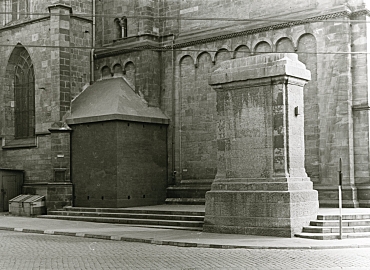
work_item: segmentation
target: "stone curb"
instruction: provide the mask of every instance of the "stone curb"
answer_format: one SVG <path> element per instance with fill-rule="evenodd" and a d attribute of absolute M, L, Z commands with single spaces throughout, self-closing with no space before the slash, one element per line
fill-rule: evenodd
<path fill-rule="evenodd" d="M 158 245 L 164 245 L 182 247 L 208 248 L 223 249 L 333 249 L 356 248 L 370 248 L 370 244 L 360 245 L 353 245 L 315 246 L 259 246 L 237 245 L 206 244 L 198 243 L 187 242 L 173 241 L 166 241 L 150 239 L 134 238 L 127 237 L 123 236 L 113 236 L 96 234 L 84 233 L 63 232 L 61 231 L 46 230 L 28 229 L 22 228 L 4 227 L 0 227 L 0 230 L 20 232 L 27 233 L 32 233 L 50 235 L 57 235 L 78 237 L 98 239 L 106 240 L 121 241 L 142 243 Z"/>

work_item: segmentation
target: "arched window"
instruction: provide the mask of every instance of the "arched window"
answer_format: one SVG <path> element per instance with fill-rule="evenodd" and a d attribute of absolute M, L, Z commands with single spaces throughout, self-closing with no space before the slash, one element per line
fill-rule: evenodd
<path fill-rule="evenodd" d="M 20 53 L 17 62 L 15 66 L 14 83 L 15 105 L 15 138 L 29 138 L 35 136 L 35 86 L 34 71 L 32 62 L 30 56 L 24 48 Z"/>
<path fill-rule="evenodd" d="M 127 37 L 127 18 L 125 17 L 120 17 L 122 18 L 117 18 L 114 20 L 116 29 L 116 39 L 119 39 Z"/>
<path fill-rule="evenodd" d="M 112 73 L 110 68 L 108 66 L 104 66 L 101 71 L 102 77 L 104 79 L 112 77 Z"/>

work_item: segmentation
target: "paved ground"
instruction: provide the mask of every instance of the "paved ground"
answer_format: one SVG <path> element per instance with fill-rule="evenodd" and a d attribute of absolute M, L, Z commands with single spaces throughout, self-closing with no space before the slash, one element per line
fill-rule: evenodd
<path fill-rule="evenodd" d="M 49 269 L 249 269 L 360 269 L 370 269 L 370 248 L 357 249 L 317 250 L 306 249 L 302 250 L 272 249 L 212 249 L 166 246 L 161 246 L 137 243 L 55 235 L 46 235 L 5 231 L 0 231 L 0 270 Z"/>
<path fill-rule="evenodd" d="M 131 241 L 161 245 L 166 245 L 190 247 L 215 248 L 246 248 L 265 249 L 269 248 L 282 249 L 317 249 L 350 248 L 370 248 L 370 238 L 356 239 L 330 240 L 317 240 L 298 238 L 288 238 L 261 236 L 222 234 L 167 229 L 163 229 L 113 224 L 99 223 L 76 221 L 57 220 L 38 218 L 20 217 L 10 216 L 5 213 L 0 213 L 0 231 L 5 230 L 29 232 L 36 232 L 42 234 L 75 236 L 89 238 L 95 238 L 116 240 Z M 369 213 L 370 209 L 366 209 Z M 356 212 L 361 211 L 357 209 Z"/>

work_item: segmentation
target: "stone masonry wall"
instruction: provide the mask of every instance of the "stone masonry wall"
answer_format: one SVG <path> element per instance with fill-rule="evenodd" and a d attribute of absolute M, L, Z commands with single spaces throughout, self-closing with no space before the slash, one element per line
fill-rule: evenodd
<path fill-rule="evenodd" d="M 147 16 L 153 16 L 155 17 L 159 15 L 159 5 L 163 5 L 162 0 L 134 0 L 136 1 L 128 0 L 123 1 L 121 0 L 112 0 L 108 1 L 97 1 L 97 7 L 96 5 L 97 14 L 103 14 L 106 16 L 97 17 L 97 26 L 96 30 L 97 36 L 96 42 L 101 46 L 111 43 L 121 38 L 117 36 L 117 27 L 115 23 L 115 19 L 125 17 L 127 17 L 127 36 L 129 37 L 146 34 L 157 35 L 159 34 L 159 28 L 161 24 L 160 20 L 154 20 L 144 17 Z"/>
<path fill-rule="evenodd" d="M 91 12 L 91 3 L 79 0 L 67 1 L 68 6 L 59 5 L 60 1 L 49 2 L 43 1 L 34 1 L 30 11 L 44 13 L 40 15 L 30 16 L 17 21 L 13 21 L 0 29 L 1 35 L 0 42 L 14 46 L 4 46 L 0 48 L 4 65 L 0 67 L 1 80 L 0 93 L 0 101 L 3 105 L 0 111 L 0 136 L 3 142 L 0 151 L 0 163 L 2 168 L 11 168 L 25 170 L 25 175 L 23 192 L 47 196 L 47 208 L 59 208 L 65 205 L 71 205 L 72 199 L 72 187 L 68 182 L 70 178 L 69 133 L 51 135 L 49 128 L 65 128 L 60 122 L 69 108 L 72 92 L 76 95 L 89 80 L 89 60 L 91 36 L 86 34 L 85 30 L 91 34 L 91 20 L 77 18 L 73 13 L 86 13 Z M 24 47 L 30 56 L 35 71 L 35 117 L 36 137 L 22 142 L 14 139 L 14 88 L 12 83 L 14 76 L 11 68 L 17 60 L 19 48 L 15 48 L 17 44 Z M 68 47 L 71 46 L 87 46 L 87 51 L 85 48 L 72 50 Z M 49 11 L 49 4 L 53 4 Z M 69 4 L 73 6 L 72 10 Z"/>
<path fill-rule="evenodd" d="M 369 206 L 370 202 L 366 195 L 369 192 L 365 191 L 370 187 L 369 178 L 369 152 L 370 154 L 369 142 L 366 138 L 370 136 L 368 127 L 369 123 L 369 83 L 370 83 L 368 74 L 366 75 L 369 69 L 370 60 L 368 54 L 352 54 L 352 74 L 353 96 L 353 120 L 354 154 L 354 161 L 355 165 L 354 176 L 355 181 L 358 192 L 358 199 L 361 206 Z M 364 38 L 364 33 L 369 37 L 370 29 L 366 23 L 354 22 L 352 24 L 352 51 L 357 52 L 362 52 L 369 51 L 369 45 L 366 38 Z M 354 20 L 362 20 L 367 21 L 370 19 L 364 14 L 353 17 Z"/>
<path fill-rule="evenodd" d="M 44 20 L 37 23 L 31 24 L 21 27 L 10 27 L 0 29 L 3 38 L 0 42 L 14 44 L 14 47 L 10 46 L 5 46 L 0 48 L 2 61 L 5 64 L 0 66 L 0 80 L 1 84 L 0 89 L 0 103 L 4 104 L 1 108 L 0 134 L 3 139 L 3 145 L 14 138 L 14 128 L 9 124 L 14 121 L 14 110 L 13 106 L 14 98 L 14 90 L 11 81 L 12 75 L 7 69 L 7 64 L 16 44 L 24 44 L 30 56 L 34 66 L 35 77 L 36 127 L 36 132 L 38 139 L 38 148 L 19 149 L 15 148 L 11 149 L 0 149 L 0 163 L 2 167 L 8 168 L 21 169 L 25 170 L 25 182 L 40 182 L 52 180 L 52 174 L 50 164 L 51 156 L 48 129 L 54 121 L 58 120 L 58 110 L 51 89 L 59 89 L 51 79 L 51 70 L 55 68 L 50 60 L 53 49 L 36 45 L 42 44 L 50 45 L 50 41 L 48 37 L 50 24 L 49 20 Z"/>
<path fill-rule="evenodd" d="M 80 17 L 72 17 L 71 22 L 70 33 L 69 37 L 70 43 L 70 48 L 68 52 L 71 54 L 66 56 L 68 57 L 65 63 L 66 65 L 68 62 L 69 76 L 66 81 L 66 85 L 68 85 L 70 89 L 71 100 L 78 95 L 78 93 L 82 91 L 83 87 L 87 85 L 90 81 L 90 57 L 92 42 L 92 20 L 81 19 Z"/>
<path fill-rule="evenodd" d="M 349 44 L 350 28 L 348 23 L 341 22 L 347 18 L 342 17 L 336 22 L 318 22 L 222 40 L 182 48 L 176 51 L 175 74 L 175 80 L 177 109 L 176 126 L 178 127 L 176 137 L 176 168 L 183 175 L 178 175 L 179 179 L 211 177 L 202 172 L 207 168 L 212 168 L 214 146 L 211 142 L 215 124 L 211 119 L 215 109 L 212 94 L 208 94 L 208 89 L 202 78 L 196 75 L 202 73 L 204 55 L 209 55 L 210 68 L 216 63 L 228 59 L 251 55 L 266 52 L 296 52 L 301 60 L 312 73 L 312 80 L 304 87 L 305 101 L 305 128 L 306 168 L 308 174 L 318 187 L 335 186 L 337 179 L 337 164 L 341 155 L 344 163 L 344 176 L 346 183 L 353 184 L 353 171 L 354 167 L 352 150 L 351 119 L 351 108 L 348 102 L 351 98 L 350 60 L 347 54 L 334 54 L 339 51 L 346 52 L 350 50 Z M 171 55 L 169 51 L 163 59 L 165 68 L 164 90 L 172 87 Z M 163 100 L 167 114 L 171 114 L 172 106 L 168 103 L 171 99 L 171 93 L 163 92 Z M 203 138 L 200 134 L 208 133 L 211 137 L 207 139 L 207 144 L 211 146 L 205 153 L 198 153 L 203 150 L 202 144 Z M 206 125 L 202 119 L 203 114 L 207 115 L 209 121 Z M 203 102 L 208 102 L 209 106 L 205 106 Z M 201 157 L 209 155 L 210 159 Z M 220 57 L 221 53 L 225 56 Z"/>
<path fill-rule="evenodd" d="M 152 50 L 139 50 L 129 54 L 125 54 L 118 56 L 109 57 L 95 60 L 95 65 L 96 69 L 95 76 L 95 81 L 104 78 L 103 71 L 106 68 L 109 72 L 108 77 L 117 76 L 124 76 L 135 89 L 135 91 L 144 97 L 149 106 L 154 106 L 159 107 L 161 100 L 161 91 L 160 93 L 161 82 L 160 53 Z M 119 74 L 116 70 L 120 70 Z"/>
<path fill-rule="evenodd" d="M 114 65 L 120 63 L 124 76 L 128 78 L 126 66 L 134 67 L 136 89 L 143 91 L 148 102 L 161 108 L 172 119 L 168 135 L 169 167 L 169 176 L 173 175 L 172 170 L 177 172 L 175 183 L 179 183 L 183 180 L 211 179 L 216 175 L 215 111 L 215 95 L 211 93 L 207 81 L 214 65 L 226 60 L 272 52 L 294 52 L 312 73 L 312 80 L 304 87 L 305 119 L 305 166 L 307 173 L 320 193 L 320 201 L 329 204 L 337 199 L 335 189 L 338 179 L 337 173 L 339 158 L 343 159 L 344 199 L 347 206 L 356 205 L 356 194 L 355 182 L 366 183 L 369 176 L 366 153 L 368 132 L 367 110 L 355 109 L 352 116 L 352 96 L 355 104 L 363 106 L 362 97 L 367 95 L 364 79 L 366 75 L 364 55 L 350 57 L 348 53 L 353 49 L 361 52 L 367 32 L 363 25 L 351 24 L 351 12 L 364 7 L 364 1 L 360 0 L 347 1 L 343 0 L 304 1 L 300 0 L 294 2 L 265 0 L 256 2 L 244 1 L 190 1 L 170 0 L 152 2 L 145 14 L 155 14 L 154 8 L 158 8 L 159 15 L 167 17 L 148 23 L 145 19 L 140 23 L 138 7 L 149 6 L 148 1 L 114 2 L 96 6 L 106 13 L 109 8 L 123 14 L 128 12 L 137 19 L 138 25 L 131 34 L 138 35 L 142 25 L 151 35 L 150 29 L 158 27 L 167 48 L 159 54 L 137 51 L 97 59 L 96 68 L 100 71 L 94 78 L 101 78 L 103 67 L 108 66 L 113 74 Z M 100 44 L 113 41 L 102 23 L 97 29 Z M 279 21 L 286 16 L 296 16 L 297 20 L 320 16 L 318 20 L 290 24 Z M 222 17 L 256 19 L 249 22 L 222 21 Z M 280 20 L 265 22 L 259 21 L 258 17 L 275 16 L 278 12 Z M 141 79 L 152 73 L 157 77 L 147 82 Z M 206 20 L 185 20 L 192 17 Z M 171 46 L 173 37 L 175 46 L 173 52 Z M 225 33 L 224 39 L 216 37 Z M 150 63 L 145 59 L 152 59 L 154 64 Z M 131 41 L 127 40 L 127 47 Z"/>
<path fill-rule="evenodd" d="M 232 21 L 222 20 L 222 18 L 242 19 L 250 19 L 273 16 L 277 14 L 284 15 L 304 10 L 316 9 L 321 10 L 335 6 L 344 4 L 348 1 L 342 0 L 337 1 L 327 0 L 312 0 L 308 1 L 300 0 L 294 1 L 293 5 L 291 1 L 286 0 L 282 1 L 267 0 L 253 1 L 236 0 L 232 1 L 228 0 L 210 0 L 206 1 L 196 0 L 170 0 L 159 6 L 163 16 L 172 17 L 163 21 L 162 26 L 163 30 L 161 31 L 164 35 L 173 33 L 178 34 L 182 34 L 191 31 L 195 32 L 209 28 L 214 29 L 231 25 L 236 23 Z M 211 18 L 208 20 L 182 20 L 182 18 L 193 18 L 191 17 L 204 18 Z M 352 4 L 356 4 L 362 0 L 354 0 Z"/>

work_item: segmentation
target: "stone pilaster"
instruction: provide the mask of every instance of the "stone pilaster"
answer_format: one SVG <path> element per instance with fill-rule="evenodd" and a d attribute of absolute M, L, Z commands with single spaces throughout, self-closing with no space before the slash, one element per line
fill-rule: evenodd
<path fill-rule="evenodd" d="M 206 212 L 204 230 L 211 232 L 285 236 L 290 237 L 301 230 L 312 219 L 316 217 L 318 206 L 317 191 L 313 190 L 312 183 L 304 170 L 304 131 L 303 86 L 310 78 L 310 73 L 294 54 L 268 54 L 222 62 L 213 73 L 209 82 L 217 92 L 218 127 L 217 131 L 218 153 L 218 171 L 211 190 L 206 195 Z"/>
<path fill-rule="evenodd" d="M 49 6 L 49 12 L 51 16 L 50 21 L 50 37 L 52 45 L 60 47 L 54 51 L 52 55 L 52 85 L 54 86 L 55 98 L 59 107 L 57 110 L 60 114 L 58 120 L 61 120 L 65 113 L 69 111 L 70 107 L 71 95 L 70 91 L 71 85 L 70 81 L 71 75 L 70 54 L 70 33 L 72 8 L 63 4 L 58 4 Z"/>

